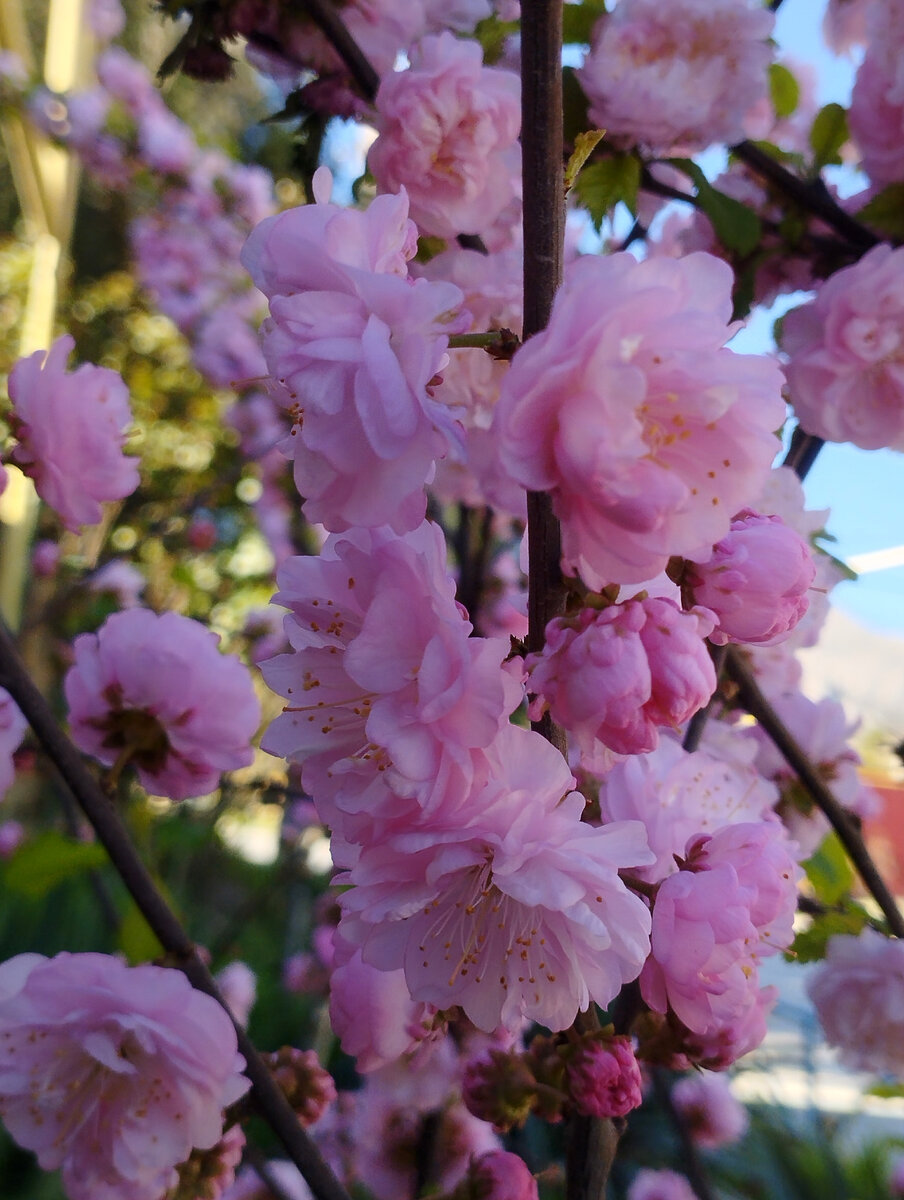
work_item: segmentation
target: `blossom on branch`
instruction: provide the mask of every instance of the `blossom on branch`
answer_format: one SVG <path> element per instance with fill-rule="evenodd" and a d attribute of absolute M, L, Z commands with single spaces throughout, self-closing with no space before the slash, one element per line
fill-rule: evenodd
<path fill-rule="evenodd" d="M 702 149 L 716 141 L 733 142 L 744 137 L 744 116 L 767 92 L 767 69 L 773 55 L 768 41 L 775 18 L 756 0 L 675 0 L 666 7 L 657 0 L 621 0 L 613 14 L 602 16 L 595 28 L 591 50 L 578 76 L 590 103 L 589 120 L 609 133 L 665 152 L 676 146 Z"/>
<path fill-rule="evenodd" d="M 136 608 L 113 614 L 95 634 L 83 634 L 74 641 L 74 662 L 64 683 L 73 740 L 81 749 L 108 766 L 133 764 L 146 790 L 176 800 L 205 794 L 216 787 L 222 772 L 250 765 L 253 755 L 251 740 L 260 722 L 260 708 L 248 671 L 236 657 L 219 654 L 217 636 L 195 621 L 171 612 L 158 615 L 146 609 Z"/>
<path fill-rule="evenodd" d="M 263 351 L 280 400 L 293 416 L 294 426 L 284 448 L 295 459 L 295 477 L 308 519 L 334 530 L 389 524 L 400 534 L 417 526 L 425 509 L 424 484 L 432 474 L 435 461 L 460 440 L 455 416 L 432 394 L 444 362 L 448 334 L 467 327 L 468 315 L 458 312 L 463 295 L 454 284 L 407 278 L 407 261 L 415 253 L 417 238 L 405 195 L 378 197 L 366 211 L 343 209 L 329 202 L 330 173 L 322 169 L 315 179 L 316 202 L 264 220 L 251 234 L 241 259 L 259 288 L 270 298 L 270 316 L 262 325 Z"/>
<path fill-rule="evenodd" d="M 639 262 L 627 252 L 604 258 L 587 256 L 573 264 L 555 300 L 549 325 L 517 351 L 502 387 L 495 415 L 503 462 L 513 478 L 530 490 L 551 492 L 554 509 L 562 524 L 563 567 L 597 590 L 613 583 L 641 583 L 664 570 L 671 556 L 704 557 L 729 530 L 731 517 L 761 489 L 780 444 L 774 434 L 785 418 L 779 367 L 763 357 L 736 354 L 723 346 L 736 330 L 730 324 L 732 275 L 727 265 L 706 254 Z"/>
<path fill-rule="evenodd" d="M 368 164 L 382 192 L 407 189 L 413 218 L 422 233 L 450 239 L 460 233 L 483 234 L 517 195 L 518 163 L 517 139 L 521 124 L 519 77 L 510 71 L 484 66 L 481 45 L 444 34 L 426 37 L 411 50 L 408 70 L 384 75 L 376 100 L 378 137 L 368 154 Z"/>
<path fill-rule="evenodd" d="M 211 1149 L 222 1137 L 223 1111 L 249 1088 L 231 1020 L 214 999 L 192 988 L 181 972 L 149 965 L 129 967 L 107 954 L 61 954 L 51 959 L 35 954 L 22 954 L 0 965 L 0 1116 L 16 1142 L 35 1152 L 44 1170 L 62 1169 L 68 1200 L 157 1200 L 177 1183 L 177 1168 L 196 1149 Z"/>

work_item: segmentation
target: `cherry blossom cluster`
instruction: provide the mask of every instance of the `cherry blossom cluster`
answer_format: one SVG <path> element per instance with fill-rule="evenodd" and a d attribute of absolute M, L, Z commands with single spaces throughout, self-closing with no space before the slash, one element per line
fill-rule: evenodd
<path fill-rule="evenodd" d="M 210 79 L 229 69 L 223 43 L 242 34 L 256 63 L 324 111 L 363 114 L 377 130 L 367 161 L 378 192 L 365 209 L 340 207 L 325 167 L 313 176 L 313 202 L 276 214 L 266 174 L 199 148 L 136 62 L 116 47 L 100 56 L 97 87 L 63 98 L 33 87 L 8 63 L 2 83 L 109 188 L 142 193 L 130 238 L 141 281 L 191 342 L 196 365 L 215 386 L 252 385 L 233 421 L 271 492 L 268 532 L 283 561 L 265 640 L 282 651 L 261 664 L 264 681 L 285 702 L 261 746 L 289 761 L 307 796 L 302 818 L 328 829 L 339 897 L 294 985 L 328 998 L 332 1029 L 366 1081 L 340 1096 L 312 1053 L 288 1049 L 271 1056 L 275 1077 L 339 1176 L 390 1200 L 417 1187 L 415 1156 L 427 1113 L 437 1125 L 434 1185 L 457 1200 L 537 1200 L 537 1181 L 496 1136 L 532 1116 L 622 1118 L 642 1102 L 641 1062 L 722 1071 L 761 1042 L 775 990 L 761 986 L 760 964 L 790 946 L 803 861 L 817 851 L 829 827 L 760 726 L 739 722 L 729 692 L 718 692 L 713 647 L 745 656 L 779 717 L 850 812 L 871 813 L 840 704 L 803 698 L 795 649 L 815 642 L 838 568 L 812 544 L 826 514 L 805 512 L 797 479 L 773 466 L 789 400 L 805 432 L 866 447 L 904 448 L 901 254 L 885 243 L 840 269 L 819 221 L 808 219 L 797 257 L 787 260 L 779 199 L 735 161 L 716 186 L 765 222 L 751 286 L 760 302 L 804 285 L 817 292 L 783 321 L 783 361 L 733 352 L 732 256 L 701 214 L 635 254 L 571 255 L 547 328 L 514 351 L 511 365 L 449 338 L 492 333 L 512 351 L 521 325 L 519 216 L 517 44 L 489 67 L 477 42 L 456 37 L 492 14 L 489 0 L 347 2 L 341 15 L 380 77 L 373 96 L 361 97 L 325 35 L 289 5 L 229 0 L 186 52 L 187 69 Z M 15 1138 L 63 1176 L 69 1195 L 156 1200 L 200 1188 L 234 1199 L 255 1196 L 256 1182 L 236 1172 L 244 1136 L 222 1114 L 245 1091 L 233 1028 L 221 1010 L 172 972 L 95 955 L 21 956 L 0 967 L 0 1113 Z M 198 622 L 133 606 L 75 640 L 64 687 L 75 744 L 104 765 L 111 785 L 130 766 L 146 790 L 178 801 L 214 790 L 222 773 L 250 765 L 261 709 L 247 670 Z M 667 12 L 649 0 L 623 0 L 599 18 L 578 77 L 594 123 L 626 154 L 683 153 L 753 135 L 808 153 L 811 103 L 780 119 L 766 96 L 773 16 L 756 0 L 681 0 Z M 101 366 L 65 373 L 71 338 L 16 365 L 9 384 L 14 461 L 71 530 L 100 520 L 102 504 L 135 490 L 138 464 L 122 453 L 130 416 L 123 381 Z M 900 1070 L 900 946 L 872 930 L 834 940 L 810 990 L 829 1036 L 853 1067 Z M 850 120 L 866 172 L 878 187 L 899 177 L 904 24 L 890 5 L 874 0 L 835 36 L 867 41 Z M 547 492 L 561 529 L 562 605 L 528 653 L 517 543 L 529 492 Z M 674 1101 L 700 1146 L 740 1137 L 745 1123 L 719 1076 L 679 1084 Z M 446 537 L 453 504 L 485 508 L 488 583 L 469 596 L 461 536 L 450 566 Z M 294 557 L 276 487 L 284 457 L 321 553 Z M 24 721 L 0 693 L 0 787 L 10 782 Z M 636 981 L 628 1016 L 594 1033 L 563 1035 L 592 1004 L 607 1010 Z M 240 1025 L 248 1021 L 255 981 L 238 963 L 220 981 Z M 690 1195 L 682 1176 L 641 1171 L 630 1200 Z M 690 720 L 713 705 L 699 749 L 682 745 Z M 528 719 L 562 727 L 566 751 L 527 728 Z M 294 1167 L 279 1168 L 279 1184 L 305 1195 Z"/>

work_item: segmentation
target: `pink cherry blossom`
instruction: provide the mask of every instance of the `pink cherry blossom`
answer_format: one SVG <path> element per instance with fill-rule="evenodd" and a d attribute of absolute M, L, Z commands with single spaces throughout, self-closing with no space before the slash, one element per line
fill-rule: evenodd
<path fill-rule="evenodd" d="M 718 618 L 718 628 L 711 638 L 715 643 L 735 642 L 771 644 L 784 639 L 799 622 L 809 606 L 808 592 L 814 581 L 816 568 L 808 544 L 777 516 L 765 516 L 745 508 L 733 519 L 730 531 L 713 549 L 712 556 L 705 561 L 691 565 L 687 581 L 697 602 L 712 610 Z"/>
<path fill-rule="evenodd" d="M 303 764 L 303 780 L 333 832 L 357 841 L 374 837 L 370 822 L 383 816 L 406 820 L 465 800 L 474 775 L 473 753 L 489 746 L 507 715 L 520 699 L 520 688 L 499 668 L 507 648 L 501 639 L 470 638 L 471 627 L 454 600 L 454 584 L 447 572 L 445 543 L 438 527 L 427 522 L 403 538 L 385 530 L 358 530 L 329 537 L 319 557 L 294 558 L 282 568 L 276 602 L 290 609 L 285 628 L 294 652 L 273 659 L 262 668 L 268 684 L 290 702 L 265 735 L 264 748 Z M 353 822 L 347 814 L 362 812 Z"/>
<path fill-rule="evenodd" d="M 684 613 L 671 599 L 647 598 L 596 610 L 584 608 L 574 617 L 556 618 L 547 625 L 544 650 L 525 659 L 530 674 L 529 689 L 537 695 L 530 713 L 535 720 L 548 705 L 554 720 L 575 736 L 578 746 L 592 756 L 595 741 L 622 755 L 652 751 L 659 742 L 659 726 L 677 727 L 705 704 L 716 687 L 715 673 L 703 639 L 712 629 L 711 617 L 703 608 Z"/>
<path fill-rule="evenodd" d="M 652 953 L 640 977 L 641 992 L 647 1004 L 656 1012 L 664 1013 L 669 1009 L 693 1032 L 705 1035 L 735 1020 L 755 1003 L 758 988 L 752 957 L 760 939 L 751 919 L 747 893 L 730 864 L 721 864 L 698 873 L 683 870 L 666 878 L 659 887 L 654 907 L 651 939 Z"/>
<path fill-rule="evenodd" d="M 520 128 L 520 83 L 515 73 L 484 65 L 479 43 L 455 38 L 450 32 L 426 37 L 409 52 L 410 65 L 405 71 L 384 75 L 376 99 L 378 137 L 368 156 L 368 164 L 382 192 L 408 189 L 412 216 L 422 233 L 449 239 L 460 233 L 480 234 L 488 229 L 514 197 L 518 166 L 517 138 Z"/>
<path fill-rule="evenodd" d="M 731 273 L 725 264 L 705 254 L 640 262 L 625 252 L 607 257 L 588 256 L 574 263 L 555 301 L 549 326 L 517 351 L 503 385 L 495 415 L 505 467 L 525 488 L 551 491 L 553 506 L 562 523 L 563 565 L 593 588 L 645 581 L 663 570 L 672 555 L 702 556 L 729 531 L 731 516 L 761 488 L 779 444 L 772 432 L 784 422 L 780 370 L 769 360 L 728 351 Z"/>
<path fill-rule="evenodd" d="M 246 1026 L 257 996 L 257 979 L 253 970 L 243 961 L 234 961 L 216 973 L 215 980 L 220 991 L 230 1010 L 241 1026 Z"/>
<path fill-rule="evenodd" d="M 678 0 L 665 9 L 655 0 L 621 0 L 613 14 L 600 18 L 595 28 L 591 50 L 578 76 L 590 103 L 589 120 L 611 134 L 664 151 L 680 144 L 700 149 L 714 142 L 733 142 L 742 139 L 744 115 L 767 90 L 767 69 L 773 53 L 768 42 L 774 19 L 756 0 Z"/>
<path fill-rule="evenodd" d="M 35 1152 L 44 1170 L 62 1169 L 64 1187 L 71 1200 L 158 1200 L 177 1180 L 175 1168 L 188 1158 L 193 1148 L 210 1149 L 222 1138 L 223 1108 L 237 1100 L 248 1087 L 231 1022 L 222 1008 L 210 997 L 193 989 L 181 972 L 149 965 L 129 967 L 107 954 L 60 954 L 50 960 L 34 953 L 17 956 L 0 966 L 0 1114 L 11 1135 L 23 1146 Z"/>
<path fill-rule="evenodd" d="M 749 1126 L 749 1118 L 746 1110 L 735 1098 L 727 1081 L 720 1074 L 696 1073 L 676 1082 L 671 1091 L 672 1102 L 683 1120 L 693 1141 L 700 1146 L 710 1149 L 737 1141 L 743 1136 Z"/>
<path fill-rule="evenodd" d="M 515 1154 L 505 1150 L 493 1150 L 481 1156 L 471 1163 L 462 1195 L 478 1200 L 538 1200 L 539 1193 L 537 1182 L 524 1161 Z"/>
<path fill-rule="evenodd" d="M 783 825 L 770 813 L 771 819 L 733 824 L 693 839 L 687 846 L 687 859 L 692 870 L 711 870 L 723 863 L 732 867 L 744 892 L 751 922 L 757 932 L 758 944 L 749 950 L 756 961 L 788 948 L 793 940 L 793 925 L 797 907 L 797 886 L 804 873 L 794 858 L 798 847 L 789 838 Z"/>
<path fill-rule="evenodd" d="M 689 839 L 698 834 L 707 834 L 723 827 L 758 820 L 765 816 L 778 800 L 777 788 L 763 780 L 750 765 L 756 750 L 747 743 L 747 761 L 730 761 L 703 750 L 686 753 L 676 740 L 667 736 L 651 754 L 631 757 L 615 764 L 604 780 L 600 792 L 600 807 L 607 820 L 642 820 L 647 831 L 650 847 L 656 857 L 655 864 L 637 871 L 642 878 L 654 883 L 675 871 L 675 855 L 683 856 Z"/>
<path fill-rule="evenodd" d="M 868 926 L 858 936 L 838 935 L 829 940 L 825 959 L 807 985 L 828 1042 L 839 1049 L 842 1063 L 856 1070 L 888 1073 L 900 1077 L 904 1071 L 904 942 L 889 938 Z"/>
<path fill-rule="evenodd" d="M 696 1195 L 686 1178 L 670 1170 L 641 1169 L 637 1174 L 628 1191 L 628 1200 L 696 1200 Z"/>
<path fill-rule="evenodd" d="M 398 833 L 362 850 L 359 860 L 342 881 L 356 885 L 341 896 L 345 915 L 340 928 L 352 943 L 362 944 L 364 961 L 389 971 L 403 966 L 412 997 L 443 1009 L 458 1003 L 476 1026 L 488 1032 L 528 1017 L 555 1029 L 565 1028 L 592 999 L 605 1006 L 639 970 L 646 955 L 649 914 L 643 902 L 627 890 L 617 875 L 618 869 L 651 861 L 640 823 L 618 822 L 596 829 L 581 821 L 584 797 L 568 790 L 572 781 L 563 758 L 540 736 L 510 724 L 499 733 L 489 758 L 496 760 L 488 781 L 470 798 L 471 821 L 433 822 L 420 831 Z"/>
<path fill-rule="evenodd" d="M 599 1117 L 623 1117 L 642 1103 L 642 1082 L 640 1069 L 630 1039 L 622 1036 L 605 1039 L 584 1040 L 578 1048 L 573 1058 L 568 1060 L 566 1069 L 569 1093 L 577 1111 L 585 1115 Z"/>
<path fill-rule="evenodd" d="M 40 351 L 18 361 L 9 375 L 9 393 L 13 408 L 12 425 L 18 441 L 11 458 L 34 480 L 39 496 L 57 512 L 67 528 L 76 531 L 80 526 L 97 524 L 102 518 L 101 502 L 126 498 L 139 484 L 138 460 L 124 456 L 125 433 L 132 420 L 127 387 L 115 371 L 85 363 L 69 374 L 65 363 L 75 344 L 68 335 L 56 340 L 48 352 Z"/>
<path fill-rule="evenodd" d="M 29 724 L 7 691 L 0 687 L 0 799 L 9 789 L 15 780 L 16 770 L 13 756 L 21 743 Z"/>
<path fill-rule="evenodd" d="M 791 401 L 805 431 L 832 441 L 849 441 L 864 449 L 904 448 L 904 248 L 895 249 L 883 244 L 870 249 L 857 263 L 833 274 L 821 287 L 815 299 L 785 316 L 781 346 L 790 357 L 786 370 Z"/>
<path fill-rule="evenodd" d="M 411 1000 L 403 970 L 382 971 L 363 962 L 360 950 L 356 949 L 347 960 L 335 967 L 330 977 L 330 1023 L 345 1052 L 355 1058 L 357 1071 L 367 1074 L 397 1060 L 417 1047 L 428 1031 L 434 1010 L 427 1005 Z"/>
<path fill-rule="evenodd" d="M 448 333 L 467 326 L 467 315 L 458 314 L 462 293 L 450 283 L 407 279 L 407 262 L 416 247 L 416 230 L 408 219 L 406 195 L 378 197 L 366 211 L 339 208 L 328 201 L 329 172 L 316 179 L 317 203 L 288 211 L 261 223 L 247 242 L 242 259 L 258 287 L 269 296 L 271 317 L 262 326 L 263 350 L 280 399 L 293 417 L 294 426 L 285 448 L 295 460 L 295 477 L 308 518 L 339 532 L 351 526 L 391 525 L 398 533 L 410 530 L 421 521 L 425 508 L 424 486 L 435 463 L 460 436 L 452 413 L 430 393 L 444 360 Z"/>
<path fill-rule="evenodd" d="M 113 614 L 95 634 L 83 634 L 74 641 L 74 662 L 64 682 L 73 740 L 84 751 L 109 766 L 124 756 L 136 768 L 140 782 L 152 793 L 178 799 L 204 794 L 216 787 L 222 772 L 249 765 L 254 755 L 250 743 L 260 721 L 260 708 L 247 669 L 236 658 L 218 653 L 218 637 L 197 622 L 169 611 L 161 616 L 145 609 L 136 608 Z"/>

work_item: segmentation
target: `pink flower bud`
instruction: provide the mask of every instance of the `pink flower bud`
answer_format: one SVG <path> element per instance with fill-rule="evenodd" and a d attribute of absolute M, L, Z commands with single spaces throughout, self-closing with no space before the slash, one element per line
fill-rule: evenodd
<path fill-rule="evenodd" d="M 622 1117 L 642 1103 L 642 1087 L 641 1074 L 630 1039 L 623 1036 L 602 1039 L 595 1037 L 586 1039 L 567 1066 L 567 1078 L 571 1097 L 578 1111 L 584 1115 L 598 1117 Z"/>
<path fill-rule="evenodd" d="M 464 1071 L 462 1085 L 462 1100 L 472 1115 L 492 1124 L 496 1131 L 501 1133 L 523 1126 L 533 1107 L 536 1085 L 536 1081 L 529 1067 L 521 1055 L 490 1048 L 484 1055 L 467 1062 Z"/>
<path fill-rule="evenodd" d="M 455 1191 L 456 1200 L 538 1200 L 538 1185 L 525 1163 L 515 1154 L 500 1150 L 494 1150 L 485 1154 L 471 1164 L 467 1177 Z"/>
<path fill-rule="evenodd" d="M 773 644 L 784 639 L 803 617 L 809 606 L 807 593 L 813 582 L 816 568 L 807 543 L 778 516 L 764 516 L 745 508 L 732 522 L 730 532 L 714 547 L 712 557 L 705 563 L 693 565 L 689 577 L 695 600 L 713 611 L 718 618 L 718 629 L 711 639 L 717 643 L 734 642 Z"/>
<path fill-rule="evenodd" d="M 323 1115 L 328 1106 L 336 1099 L 336 1088 L 331 1075 L 321 1066 L 314 1050 L 305 1051 L 284 1045 L 280 1050 L 267 1055 L 266 1059 L 275 1079 L 301 1122 L 306 1127 L 315 1124 Z"/>

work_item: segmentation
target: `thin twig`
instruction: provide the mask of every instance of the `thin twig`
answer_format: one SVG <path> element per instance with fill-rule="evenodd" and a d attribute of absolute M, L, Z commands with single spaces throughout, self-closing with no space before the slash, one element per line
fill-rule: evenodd
<path fill-rule="evenodd" d="M 49 706 L 32 681 L 20 657 L 8 628 L 0 621 L 0 685 L 6 688 L 32 727 L 36 737 L 94 829 L 126 887 L 157 938 L 194 987 L 214 997 L 231 1017 L 260 1114 L 273 1130 L 319 1200 L 349 1200 L 347 1194 L 306 1133 L 252 1042 L 227 1007 L 208 968 L 199 957 L 195 946 L 145 868 L 114 805 L 84 763 L 78 750 L 62 731 Z"/>
<path fill-rule="evenodd" d="M 730 152 L 744 163 L 755 173 L 768 181 L 812 215 L 820 219 L 852 245 L 863 251 L 878 245 L 881 239 L 868 228 L 842 209 L 833 198 L 820 177 L 810 181 L 800 179 L 769 154 L 751 141 L 746 140 L 731 147 Z"/>
<path fill-rule="evenodd" d="M 707 722 L 719 695 L 719 683 L 724 667 L 725 657 L 727 646 L 710 646 L 710 655 L 712 659 L 717 681 L 716 688 L 706 705 L 692 716 L 686 729 L 682 744 L 683 749 L 688 752 L 693 752 L 698 749 Z"/>
<path fill-rule="evenodd" d="M 303 0 L 303 7 L 336 51 L 346 66 L 365 99 L 372 102 L 375 98 L 380 82 L 380 76 L 362 51 L 332 4 L 327 0 Z"/>
<path fill-rule="evenodd" d="M 751 671 L 739 653 L 732 648 L 726 656 L 726 673 L 736 686 L 740 703 L 757 721 L 795 772 L 817 806 L 830 822 L 867 889 L 878 904 L 895 936 L 904 938 L 904 921 L 893 896 L 872 859 L 860 833 L 847 812 L 834 796 L 814 765 L 779 717 L 760 689 Z"/>

